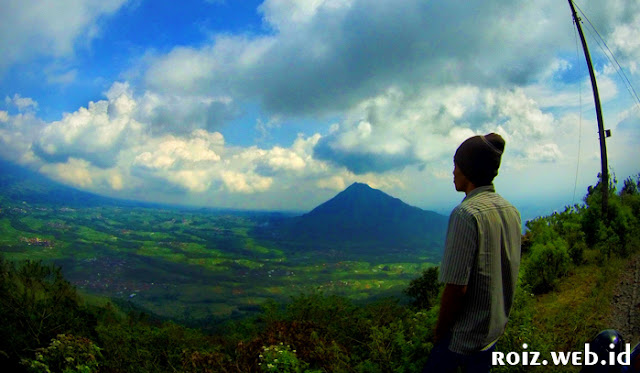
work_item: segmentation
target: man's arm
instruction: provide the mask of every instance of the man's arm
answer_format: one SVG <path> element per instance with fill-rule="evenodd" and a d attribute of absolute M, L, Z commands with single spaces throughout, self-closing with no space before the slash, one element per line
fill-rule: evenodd
<path fill-rule="evenodd" d="M 442 295 L 441 300 L 438 320 L 436 325 L 435 336 L 435 342 L 436 342 L 445 337 L 450 330 L 457 318 L 464 303 L 464 299 L 467 289 L 467 285 L 462 285 L 446 284 Z"/>

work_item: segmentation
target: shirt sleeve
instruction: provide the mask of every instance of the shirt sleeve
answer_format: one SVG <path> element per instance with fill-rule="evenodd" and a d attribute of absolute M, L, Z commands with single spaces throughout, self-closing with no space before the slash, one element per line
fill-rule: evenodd
<path fill-rule="evenodd" d="M 478 239 L 477 222 L 473 216 L 458 207 L 452 213 L 450 217 L 443 258 L 440 268 L 440 273 L 439 280 L 444 283 L 459 285 L 467 285 L 478 247 Z"/>

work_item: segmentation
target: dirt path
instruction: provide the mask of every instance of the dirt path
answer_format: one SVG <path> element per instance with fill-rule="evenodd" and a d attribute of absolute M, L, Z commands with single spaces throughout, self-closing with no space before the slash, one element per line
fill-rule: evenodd
<path fill-rule="evenodd" d="M 630 258 L 625 271 L 621 277 L 614 294 L 612 302 L 613 309 L 610 318 L 610 322 L 611 328 L 616 329 L 622 336 L 625 342 L 630 343 L 632 347 L 640 341 L 640 254 L 636 254 Z"/>

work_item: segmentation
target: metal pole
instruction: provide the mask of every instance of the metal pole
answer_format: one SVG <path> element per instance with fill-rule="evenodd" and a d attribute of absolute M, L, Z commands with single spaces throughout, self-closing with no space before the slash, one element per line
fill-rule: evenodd
<path fill-rule="evenodd" d="M 580 36 L 584 52 L 590 75 L 596 111 L 600 144 L 601 160 L 601 177 L 602 199 L 602 211 L 603 219 L 607 220 L 608 202 L 608 187 L 609 181 L 607 155 L 605 138 L 605 133 L 603 121 L 601 105 L 595 75 L 587 45 L 586 40 L 581 27 L 581 21 L 576 11 L 572 0 L 568 0 L 569 4 L 571 8 L 574 20 Z"/>

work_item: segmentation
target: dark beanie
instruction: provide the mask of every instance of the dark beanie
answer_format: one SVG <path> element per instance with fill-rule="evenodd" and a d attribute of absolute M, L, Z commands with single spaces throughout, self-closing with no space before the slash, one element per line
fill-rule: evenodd
<path fill-rule="evenodd" d="M 491 133 L 484 136 L 473 136 L 464 141 L 458 148 L 454 157 L 454 162 L 466 177 L 477 187 L 491 184 L 497 174 L 505 144 L 504 140 L 499 134 Z"/>

